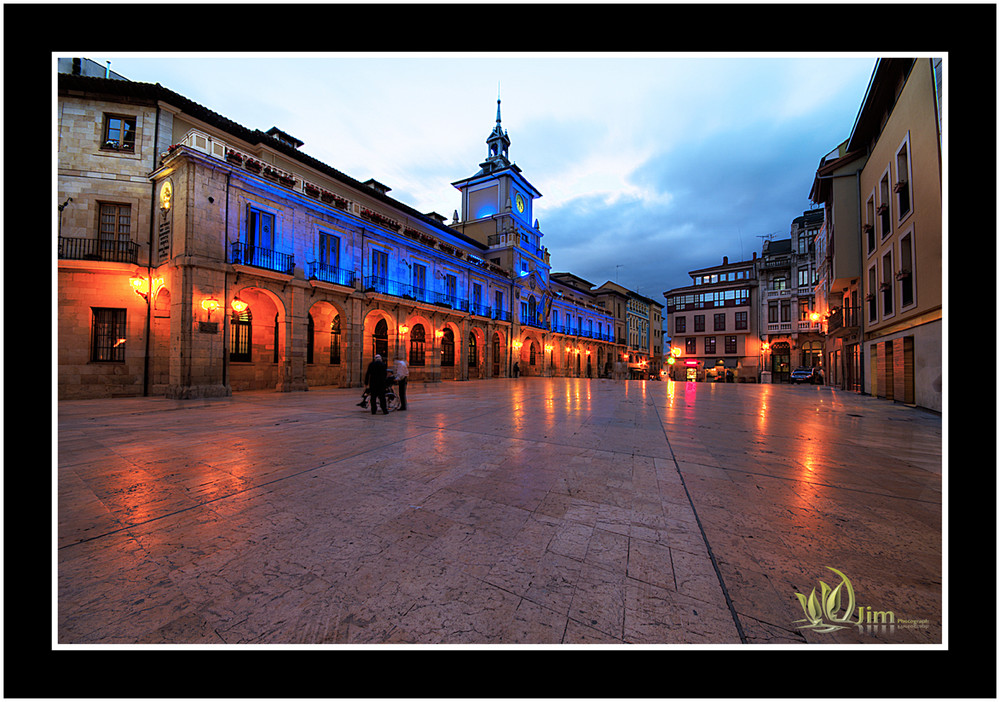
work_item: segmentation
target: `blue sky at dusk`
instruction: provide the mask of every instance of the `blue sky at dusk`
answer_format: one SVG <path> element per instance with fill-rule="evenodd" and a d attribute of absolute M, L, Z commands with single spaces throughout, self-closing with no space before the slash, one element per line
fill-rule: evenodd
<path fill-rule="evenodd" d="M 611 279 L 663 303 L 662 291 L 690 283 L 688 271 L 760 252 L 762 234 L 788 237 L 791 221 L 809 207 L 808 194 L 819 159 L 849 136 L 875 65 L 875 55 L 603 55 L 599 54 L 295 55 L 84 55 L 129 79 L 160 84 L 248 128 L 266 130 L 274 125 L 305 142 L 301 150 L 358 180 L 376 179 L 392 188 L 391 196 L 422 212 L 438 211 L 449 219 L 460 206 L 459 193 L 450 183 L 474 174 L 486 154 L 486 138 L 494 127 L 499 85 L 503 125 L 511 139 L 510 157 L 542 195 L 534 207 L 554 271 L 569 271 L 597 285 Z"/>

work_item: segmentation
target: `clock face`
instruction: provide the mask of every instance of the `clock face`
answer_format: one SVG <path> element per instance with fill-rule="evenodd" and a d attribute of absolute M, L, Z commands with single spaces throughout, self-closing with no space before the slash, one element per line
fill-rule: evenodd
<path fill-rule="evenodd" d="M 521 194 L 517 192 L 516 197 L 516 207 L 519 213 L 523 213 L 525 208 L 524 200 Z"/>

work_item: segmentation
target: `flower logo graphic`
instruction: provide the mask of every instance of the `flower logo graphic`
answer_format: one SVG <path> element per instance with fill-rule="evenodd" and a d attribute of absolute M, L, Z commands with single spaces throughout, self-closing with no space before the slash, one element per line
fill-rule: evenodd
<path fill-rule="evenodd" d="M 807 618 L 793 621 L 793 623 L 805 622 L 799 629 L 810 629 L 819 633 L 826 633 L 845 628 L 856 623 L 849 620 L 855 609 L 855 595 L 850 582 L 844 574 L 835 568 L 826 567 L 841 577 L 841 582 L 832 588 L 824 581 L 820 581 L 820 594 L 814 587 L 808 598 L 800 593 L 795 593 Z M 846 603 L 843 596 L 846 592 Z"/>

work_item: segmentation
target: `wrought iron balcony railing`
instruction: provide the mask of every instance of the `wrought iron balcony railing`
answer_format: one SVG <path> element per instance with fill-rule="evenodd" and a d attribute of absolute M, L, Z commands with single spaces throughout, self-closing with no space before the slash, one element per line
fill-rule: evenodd
<path fill-rule="evenodd" d="M 355 279 L 355 274 L 353 270 L 339 268 L 322 263 L 316 262 L 310 263 L 310 276 L 318 280 L 344 286 L 353 287 Z"/>
<path fill-rule="evenodd" d="M 260 247 L 250 246 L 243 242 L 232 242 L 230 263 L 244 265 L 288 274 L 292 274 L 294 270 L 294 259 L 292 255 Z"/>
<path fill-rule="evenodd" d="M 469 311 L 469 305 L 468 301 L 446 293 L 431 291 L 406 283 L 379 276 L 366 276 L 363 280 L 363 289 L 367 292 L 374 292 L 426 303 L 442 305 L 463 311 Z"/>
<path fill-rule="evenodd" d="M 68 260 L 91 260 L 137 264 L 139 245 L 135 242 L 123 240 L 110 240 L 58 237 L 58 258 Z"/>

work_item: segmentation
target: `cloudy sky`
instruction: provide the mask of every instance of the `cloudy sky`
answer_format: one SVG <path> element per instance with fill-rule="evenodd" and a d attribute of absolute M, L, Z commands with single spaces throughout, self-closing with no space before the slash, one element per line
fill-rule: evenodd
<path fill-rule="evenodd" d="M 569 271 L 597 285 L 610 279 L 662 302 L 663 291 L 690 283 L 689 270 L 752 256 L 766 234 L 788 237 L 791 221 L 809 207 L 808 194 L 819 159 L 849 136 L 875 64 L 875 55 L 682 55 L 548 54 L 346 55 L 328 54 L 235 56 L 83 54 L 132 80 L 159 83 L 246 127 L 267 130 L 274 125 L 305 142 L 301 150 L 360 181 L 374 178 L 392 188 L 390 195 L 422 212 L 436 211 L 449 218 L 461 206 L 452 182 L 473 175 L 486 155 L 485 140 L 494 127 L 499 90 L 503 124 L 511 139 L 510 157 L 542 195 L 534 209 L 555 271 Z"/>

